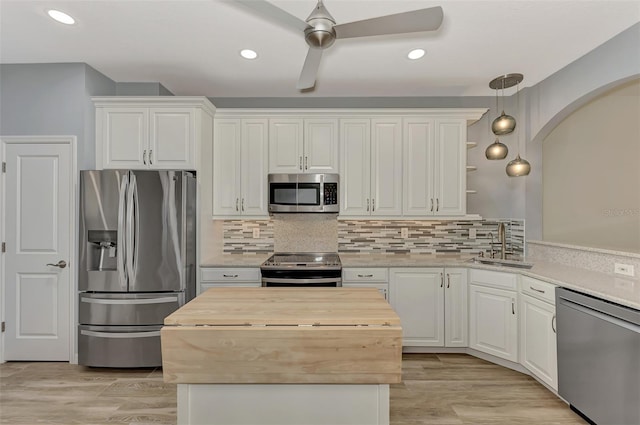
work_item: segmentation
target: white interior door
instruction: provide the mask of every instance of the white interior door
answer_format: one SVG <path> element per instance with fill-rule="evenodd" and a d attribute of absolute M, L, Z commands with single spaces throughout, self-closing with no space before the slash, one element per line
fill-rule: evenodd
<path fill-rule="evenodd" d="M 72 292 L 72 249 L 71 240 L 74 214 L 72 204 L 75 198 L 72 192 L 74 173 L 72 138 L 60 143 L 38 143 L 39 139 L 8 140 L 3 138 L 4 158 L 6 170 L 4 177 L 4 233 L 7 251 L 4 255 L 4 305 L 6 328 L 4 339 L 4 360 L 35 360 L 70 361 L 70 299 Z"/>

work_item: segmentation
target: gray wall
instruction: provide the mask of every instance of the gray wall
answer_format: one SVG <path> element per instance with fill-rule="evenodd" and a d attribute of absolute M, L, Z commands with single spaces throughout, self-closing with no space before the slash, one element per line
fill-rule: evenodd
<path fill-rule="evenodd" d="M 526 124 L 526 155 L 532 166 L 531 174 L 526 179 L 525 215 L 528 239 L 542 239 L 542 141 L 560 122 L 583 105 L 612 88 L 632 80 L 640 76 L 640 22 L 608 41 L 534 86 L 525 91 L 526 107 L 526 116 L 530 118 Z"/>
<path fill-rule="evenodd" d="M 78 169 L 93 168 L 95 161 L 95 114 L 89 97 L 96 95 L 115 95 L 115 83 L 86 64 L 72 63 L 74 64 L 0 64 L 0 135 L 73 135 L 77 137 L 78 145 Z"/>
<path fill-rule="evenodd" d="M 160 83 L 147 82 L 143 83 L 133 82 L 118 82 L 116 85 L 116 95 L 121 96 L 172 96 L 173 94 Z"/>

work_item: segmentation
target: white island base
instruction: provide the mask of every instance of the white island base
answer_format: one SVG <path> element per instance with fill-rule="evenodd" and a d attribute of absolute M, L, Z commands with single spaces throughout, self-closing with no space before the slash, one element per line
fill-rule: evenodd
<path fill-rule="evenodd" d="M 362 425 L 389 425 L 389 384 L 356 385 L 340 384 L 177 384 L 178 425 Z"/>

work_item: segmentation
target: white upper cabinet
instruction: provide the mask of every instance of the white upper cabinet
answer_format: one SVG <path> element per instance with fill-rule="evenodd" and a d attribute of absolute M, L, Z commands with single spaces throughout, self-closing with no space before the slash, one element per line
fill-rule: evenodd
<path fill-rule="evenodd" d="M 268 127 L 268 119 L 216 119 L 213 155 L 213 216 L 267 216 L 267 171 Z"/>
<path fill-rule="evenodd" d="M 150 127 L 148 160 L 150 168 L 165 169 L 173 169 L 196 168 L 193 166 L 195 155 L 195 108 L 150 108 Z"/>
<path fill-rule="evenodd" d="M 300 119 L 279 119 L 271 119 L 269 123 L 269 173 L 301 173 L 303 169 L 303 152 L 304 148 L 303 141 L 304 133 L 303 128 L 304 124 L 304 120 Z"/>
<path fill-rule="evenodd" d="M 340 214 L 346 216 L 363 216 L 370 215 L 371 163 L 371 123 L 369 119 L 341 119 L 340 124 L 340 149 L 341 153 L 340 170 L 340 185 L 341 189 Z"/>
<path fill-rule="evenodd" d="M 437 119 L 435 127 L 435 145 L 434 194 L 436 201 L 435 215 L 453 216 L 466 214 L 466 135 L 467 129 L 465 120 L 459 119 Z"/>
<path fill-rule="evenodd" d="M 371 215 L 382 216 L 394 216 L 402 214 L 402 130 L 400 118 L 372 119 L 371 156 L 371 173 L 372 177 L 371 198 Z"/>
<path fill-rule="evenodd" d="M 212 120 L 215 109 L 206 98 L 196 97 L 105 97 L 93 98 L 96 108 L 96 169 L 199 169 L 198 157 L 202 143 L 210 143 Z"/>
<path fill-rule="evenodd" d="M 341 119 L 340 143 L 341 147 L 341 216 L 396 216 L 401 214 L 402 169 L 401 119 L 392 117 L 387 119 Z"/>
<path fill-rule="evenodd" d="M 466 211 L 466 121 L 462 119 L 435 119 L 423 117 L 404 118 L 404 138 L 403 145 L 404 155 L 403 214 L 413 216 L 451 216 L 464 215 Z"/>
<path fill-rule="evenodd" d="M 314 119 L 272 118 L 269 122 L 269 173 L 338 173 L 338 119 L 326 119 L 322 118 Z"/>

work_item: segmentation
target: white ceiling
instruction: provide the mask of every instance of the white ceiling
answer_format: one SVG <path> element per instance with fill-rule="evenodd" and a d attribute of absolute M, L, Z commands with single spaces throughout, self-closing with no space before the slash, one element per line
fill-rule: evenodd
<path fill-rule="evenodd" d="M 324 53 L 315 90 L 301 94 L 295 87 L 308 48 L 302 34 L 280 26 L 229 0 L 83 0 L 61 1 L 0 0 L 0 62 L 8 63 L 85 62 L 117 82 L 160 82 L 176 95 L 203 95 L 213 97 L 234 97 L 479 96 L 496 94 L 487 86 L 490 79 L 503 74 L 517 72 L 525 74 L 522 87 L 532 86 L 611 38 L 640 20 L 640 0 L 573 1 L 553 0 L 522 1 L 394 0 L 379 1 L 351 0 L 325 0 L 325 5 L 339 24 L 384 15 L 440 5 L 444 12 L 443 25 L 435 32 L 339 40 Z M 315 6 L 315 0 L 272 0 L 274 4 L 304 20 Z M 45 14 L 48 8 L 56 8 L 74 16 L 78 24 L 66 26 L 53 21 Z M 428 51 L 422 60 L 410 61 L 406 57 L 407 52 L 418 46 Z M 259 58 L 252 61 L 243 60 L 238 53 L 243 47 L 258 51 Z"/>

